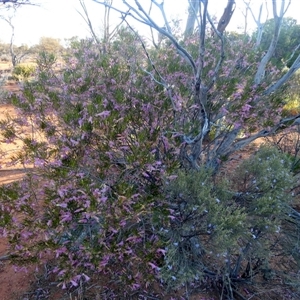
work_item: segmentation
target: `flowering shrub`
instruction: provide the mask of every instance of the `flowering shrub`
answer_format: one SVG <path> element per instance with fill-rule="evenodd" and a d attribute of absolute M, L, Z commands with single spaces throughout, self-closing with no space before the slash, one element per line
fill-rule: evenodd
<path fill-rule="evenodd" d="M 65 57 L 65 62 L 57 68 L 55 57 L 45 54 L 40 55 L 35 81 L 24 84 L 21 94 L 12 96 L 10 100 L 19 110 L 19 117 L 1 122 L 1 134 L 5 142 L 13 144 L 17 138 L 23 142 L 23 148 L 11 158 L 11 163 L 21 163 L 26 167 L 35 166 L 22 181 L 1 187 L 1 218 L 2 234 L 9 239 L 14 263 L 40 261 L 55 257 L 55 271 L 63 286 L 76 286 L 89 280 L 90 273 L 106 273 L 125 295 L 136 290 L 145 289 L 158 278 L 175 288 L 197 281 L 213 283 L 230 294 L 233 284 L 253 279 L 253 270 L 264 264 L 273 247 L 266 241 L 281 225 L 290 199 L 282 200 L 293 181 L 286 162 L 280 164 L 279 153 L 266 162 L 267 173 L 275 175 L 264 178 L 264 174 L 257 174 L 258 190 L 249 183 L 253 176 L 239 175 L 238 179 L 246 177 L 245 190 L 241 191 L 230 182 L 214 182 L 221 160 L 239 147 L 238 133 L 242 131 L 244 135 L 274 121 L 280 114 L 276 96 L 261 106 L 263 86 L 254 86 L 250 80 L 255 53 L 247 53 L 248 45 L 236 43 L 222 67 L 220 78 L 207 97 L 210 101 L 211 134 L 197 163 L 193 164 L 196 149 L 192 140 L 199 135 L 199 105 L 190 99 L 191 92 L 189 68 L 169 44 L 153 53 L 146 51 L 145 43 L 123 28 L 109 46 L 106 54 L 100 53 L 90 40 L 74 42 Z M 250 167 L 260 168 L 257 157 L 241 169 L 256 173 Z M 236 47 L 246 52 L 238 66 L 234 54 Z M 214 61 L 213 55 L 208 54 L 205 71 L 208 76 Z M 193 37 L 188 47 L 193 54 Z M 214 45 L 207 49 L 213 53 Z M 264 111 L 270 112 L 267 119 Z M 254 190 L 247 190 L 249 184 Z"/>
<path fill-rule="evenodd" d="M 58 265 L 55 271 L 64 283 L 71 283 L 75 286 L 82 280 L 86 280 L 88 271 L 106 272 L 118 278 L 126 278 L 126 285 L 131 289 L 136 289 L 146 282 L 154 274 L 148 273 L 149 263 L 158 256 L 160 243 L 153 229 L 153 211 L 158 211 L 160 205 L 158 199 L 161 177 L 167 169 L 173 168 L 172 149 L 163 135 L 162 130 L 168 122 L 168 113 L 162 113 L 164 97 L 163 93 L 152 93 L 155 84 L 149 84 L 149 78 L 141 76 L 141 72 L 136 71 L 136 62 L 139 58 L 130 53 L 126 54 L 115 52 L 97 59 L 96 49 L 87 46 L 88 42 L 66 57 L 66 66 L 59 75 L 53 68 L 45 67 L 45 63 L 39 65 L 36 81 L 25 85 L 21 95 L 12 97 L 11 102 L 20 109 L 20 117 L 3 123 L 2 135 L 9 143 L 18 138 L 23 141 L 23 149 L 11 159 L 15 162 L 20 162 L 26 166 L 33 164 L 36 170 L 22 181 L 16 194 L 16 184 L 4 188 L 3 215 L 4 234 L 10 239 L 16 262 L 25 258 L 29 260 L 39 260 L 51 253 L 55 256 Z M 125 37 L 135 43 L 134 37 L 128 33 Z M 26 126 L 31 126 L 34 133 L 29 135 Z M 164 165 L 160 154 L 164 156 Z M 19 220 L 17 214 L 23 215 Z"/>

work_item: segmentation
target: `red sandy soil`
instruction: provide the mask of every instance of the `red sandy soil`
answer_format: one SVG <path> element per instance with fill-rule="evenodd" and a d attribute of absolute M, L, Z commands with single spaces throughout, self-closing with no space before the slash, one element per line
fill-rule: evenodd
<path fill-rule="evenodd" d="M 7 240 L 4 238 L 0 238 L 0 300 L 11 300 L 20 299 L 24 300 L 29 298 L 22 296 L 36 280 L 35 273 L 35 266 L 31 266 L 25 271 L 16 271 L 6 258 L 7 254 Z M 0 157 L 0 184 L 5 184 L 22 178 L 24 171 L 21 166 L 15 166 L 7 167 L 6 164 L 9 155 L 14 151 L 18 150 L 20 144 L 11 145 L 0 143 L 0 151 L 5 153 L 5 155 Z M 0 120 L 5 119 L 7 115 L 12 115 L 16 112 L 13 107 L 9 105 L 0 104 Z M 18 87 L 12 84 L 5 87 L 8 91 L 16 91 Z"/>

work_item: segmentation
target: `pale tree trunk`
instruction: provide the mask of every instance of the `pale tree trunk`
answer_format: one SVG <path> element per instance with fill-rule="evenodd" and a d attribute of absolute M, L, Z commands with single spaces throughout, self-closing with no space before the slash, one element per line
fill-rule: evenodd
<path fill-rule="evenodd" d="M 286 10 L 285 0 L 281 0 L 281 5 L 279 14 L 278 15 L 277 8 L 277 2 L 278 1 L 274 0 L 272 1 L 273 9 L 273 13 L 275 24 L 274 32 L 272 40 L 268 50 L 264 56 L 259 64 L 258 69 L 255 76 L 254 81 L 255 84 L 260 84 L 264 78 L 265 74 L 265 71 L 266 67 L 274 53 L 276 48 L 279 37 L 280 31 L 282 25 L 282 21 Z M 289 6 L 290 2 L 289 2 L 287 6 Z"/>
<path fill-rule="evenodd" d="M 195 24 L 197 20 L 197 16 L 199 11 L 200 5 L 200 0 L 188 0 L 189 4 L 188 13 L 188 18 L 186 24 L 184 35 L 186 37 L 192 34 L 195 28 Z"/>
<path fill-rule="evenodd" d="M 110 34 L 110 7 L 113 3 L 113 0 L 107 0 L 109 6 L 105 6 L 104 21 L 104 28 L 103 45 L 103 51 L 104 55 L 107 51 L 107 48 L 109 44 Z"/>
<path fill-rule="evenodd" d="M 259 46 L 261 42 L 263 30 L 263 24 L 261 22 L 261 17 L 263 6 L 263 4 L 261 4 L 259 12 L 258 18 L 259 19 L 255 20 L 257 25 L 257 36 L 255 45 L 255 49 L 257 49 Z"/>
<path fill-rule="evenodd" d="M 248 14 L 249 8 L 247 5 L 245 12 L 246 13 L 242 12 L 244 17 L 244 35 L 248 34 L 247 33 L 248 25 Z"/>
<path fill-rule="evenodd" d="M 17 63 L 17 58 L 14 52 L 14 28 L 13 24 L 10 24 L 12 29 L 12 31 L 10 43 L 10 53 L 13 67 L 15 67 Z"/>

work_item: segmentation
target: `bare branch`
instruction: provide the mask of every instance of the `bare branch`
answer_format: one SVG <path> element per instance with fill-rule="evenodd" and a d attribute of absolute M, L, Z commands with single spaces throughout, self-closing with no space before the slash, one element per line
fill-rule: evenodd
<path fill-rule="evenodd" d="M 164 8 L 164 2 L 163 2 L 160 4 L 158 4 L 155 0 L 151 0 L 151 3 L 154 3 L 160 10 L 163 17 L 165 26 L 167 29 L 169 33 L 171 33 L 171 29 L 165 13 Z"/>
<path fill-rule="evenodd" d="M 0 0 L 0 3 L 5 4 L 28 4 L 32 1 L 28 0 Z"/>
<path fill-rule="evenodd" d="M 263 30 L 263 24 L 261 21 L 262 12 L 264 4 L 262 2 L 259 9 L 259 13 L 257 19 L 251 7 L 250 6 L 251 1 L 247 2 L 244 0 L 245 6 L 246 4 L 246 9 L 250 11 L 251 15 L 257 26 L 257 34 L 255 46 L 254 48 L 257 49 L 261 42 Z M 265 5 L 267 9 L 267 3 L 265 0 Z M 268 13 L 267 14 L 266 19 L 268 18 Z M 267 11 L 268 12 L 268 9 Z"/>
<path fill-rule="evenodd" d="M 298 44 L 295 48 L 290 56 L 285 62 L 286 65 L 290 60 L 292 60 L 295 54 L 298 50 L 300 48 L 300 44 Z"/>
<path fill-rule="evenodd" d="M 0 0 L 0 9 L 6 9 L 8 10 L 12 8 L 17 8 L 21 6 L 26 5 L 38 6 L 41 4 L 37 3 L 34 3 L 35 0 Z"/>
<path fill-rule="evenodd" d="M 189 63 L 193 70 L 194 75 L 198 74 L 197 73 L 197 69 L 196 64 L 192 57 L 184 47 L 180 45 L 173 35 L 169 31 L 170 29 L 166 30 L 166 29 L 160 27 L 148 14 L 143 8 L 139 2 L 140 1 L 134 0 L 137 6 L 141 13 L 135 8 L 126 1 L 124 0 L 123 3 L 130 9 L 126 12 L 123 11 L 102 1 L 92 0 L 95 2 L 102 5 L 108 6 L 112 9 L 120 13 L 121 13 L 123 19 L 129 16 L 143 24 L 155 29 L 161 34 L 169 39 L 173 44 L 177 50 L 180 55 Z"/>
<path fill-rule="evenodd" d="M 16 5 L 17 5 L 31 4 L 31 1 L 29 0 L 0 0 L 0 4 L 2 4 L 6 5 L 11 4 L 15 6 Z"/>
<path fill-rule="evenodd" d="M 281 130 L 287 127 L 287 125 L 291 124 L 292 125 L 297 125 L 297 120 L 300 120 L 300 115 L 296 115 L 296 116 L 291 117 L 280 120 L 281 121 L 269 129 L 268 130 L 264 129 L 260 131 L 257 133 L 245 138 L 243 138 L 239 140 L 229 148 L 226 154 L 227 155 L 229 155 L 234 152 L 244 148 L 244 147 L 248 145 L 255 140 L 261 137 L 266 137 L 276 133 L 279 130 Z"/>
<path fill-rule="evenodd" d="M 200 62 L 196 77 L 196 80 L 200 80 L 202 73 L 204 65 L 205 44 L 206 28 L 207 13 L 207 9 L 208 1 L 205 1 L 204 3 L 203 14 L 202 13 L 201 6 L 200 9 L 201 18 L 200 23 L 201 21 L 200 28 L 200 41 L 199 46 Z M 201 82 L 198 83 L 201 84 Z"/>
<path fill-rule="evenodd" d="M 248 15 L 249 7 L 247 6 L 246 9 L 245 14 L 241 8 L 240 10 L 244 17 L 244 34 L 248 33 L 247 32 L 248 26 Z M 244 1 L 244 3 L 248 4 L 249 3 L 250 5 L 251 0 L 249 2 L 247 3 L 245 1 L 245 0 Z"/>
<path fill-rule="evenodd" d="M 106 7 L 105 6 L 104 22 L 104 43 L 106 43 L 109 39 L 109 34 L 110 36 L 109 32 L 110 16 L 110 8 Z M 110 5 L 112 5 L 113 0 L 106 0 L 109 1 Z"/>
<path fill-rule="evenodd" d="M 282 15 L 285 15 L 291 3 L 291 0 L 289 0 L 289 1 L 286 7 L 282 13 L 284 14 Z"/>
<path fill-rule="evenodd" d="M 213 21 L 210 16 L 208 12 L 207 14 L 207 18 L 213 30 L 213 34 L 215 33 L 221 40 L 222 38 L 222 34 L 218 31 L 213 22 Z"/>
<path fill-rule="evenodd" d="M 264 93 L 264 95 L 269 95 L 277 90 L 290 79 L 293 74 L 299 69 L 300 69 L 300 53 L 292 65 L 289 69 L 287 73 L 282 76 L 278 81 L 267 89 Z"/>
<path fill-rule="evenodd" d="M 79 14 L 81 16 L 88 26 L 89 29 L 97 45 L 100 45 L 100 39 L 99 41 L 98 37 L 95 32 L 87 10 L 84 0 L 79 0 L 80 5 L 83 10 L 84 14 L 84 15 L 79 11 L 77 9 L 77 11 Z"/>
<path fill-rule="evenodd" d="M 140 41 L 145 53 L 147 57 L 149 62 L 150 62 L 151 66 L 158 77 L 159 77 L 160 81 L 155 78 L 152 73 L 151 73 L 144 69 L 142 69 L 142 71 L 149 75 L 156 83 L 164 87 L 167 92 L 172 104 L 174 112 L 175 110 L 176 112 L 176 106 L 173 100 L 171 88 L 170 86 L 163 77 L 157 69 L 150 56 L 142 39 L 141 38 L 134 30 L 126 20 L 126 23 L 133 33 L 134 32 L 137 37 Z"/>
<path fill-rule="evenodd" d="M 160 43 L 158 40 L 158 44 L 156 43 L 154 37 L 153 29 L 151 26 L 150 28 L 152 43 L 156 49 L 159 47 Z M 152 0 L 151 2 L 148 14 L 150 15 L 151 14 L 152 6 Z"/>

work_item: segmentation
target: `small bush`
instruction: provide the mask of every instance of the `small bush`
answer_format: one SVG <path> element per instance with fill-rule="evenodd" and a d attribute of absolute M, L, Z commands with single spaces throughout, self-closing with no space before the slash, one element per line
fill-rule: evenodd
<path fill-rule="evenodd" d="M 198 172 L 179 172 L 177 178 L 171 182 L 167 182 L 165 186 L 166 197 L 170 206 L 169 224 L 162 232 L 163 236 L 167 239 L 165 263 L 162 269 L 161 274 L 163 281 L 174 287 L 197 280 L 204 281 L 209 271 L 216 274 L 224 267 L 224 260 L 232 254 L 230 252 L 236 253 L 240 247 L 238 241 L 242 236 L 246 237 L 249 234 L 244 230 L 246 217 L 242 207 L 238 207 L 231 199 L 233 194 L 228 189 L 228 183 L 224 182 L 217 185 L 214 184 L 212 174 L 210 171 L 204 168 Z M 218 260 L 216 267 L 210 266 L 210 261 L 215 264 Z"/>
<path fill-rule="evenodd" d="M 16 66 L 13 71 L 13 78 L 18 81 L 27 80 L 34 74 L 36 70 L 36 66 L 32 64 L 20 64 Z"/>
<path fill-rule="evenodd" d="M 284 105 L 283 110 L 283 114 L 287 116 L 293 115 L 294 116 L 298 115 L 300 112 L 300 103 L 299 99 L 293 99 L 295 100 L 290 100 Z"/>
<path fill-rule="evenodd" d="M 239 292 L 239 283 L 244 284 L 251 281 L 253 293 L 258 292 L 260 283 L 257 278 L 263 278 L 272 281 L 268 274 L 272 274 L 294 284 L 293 273 L 298 270 L 299 252 L 297 240 L 299 236 L 298 230 L 299 218 L 289 205 L 292 201 L 291 189 L 295 183 L 295 179 L 291 170 L 292 163 L 288 156 L 275 148 L 267 147 L 262 147 L 258 152 L 240 165 L 233 176 L 227 181 L 213 180 L 212 173 L 204 168 L 197 172 L 193 171 L 179 172 L 176 179 L 166 181 L 164 188 L 170 211 L 169 221 L 162 226 L 161 235 L 165 242 L 165 258 L 160 272 L 162 280 L 173 288 L 178 288 L 183 285 L 199 282 L 206 285 L 211 285 L 218 289 L 220 294 L 227 295 L 228 299 L 234 299 Z M 290 260 L 289 272 L 277 261 Z"/>

